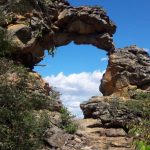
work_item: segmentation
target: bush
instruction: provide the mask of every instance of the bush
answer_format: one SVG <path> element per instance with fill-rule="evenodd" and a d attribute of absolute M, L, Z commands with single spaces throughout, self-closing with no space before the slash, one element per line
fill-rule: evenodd
<path fill-rule="evenodd" d="M 124 102 L 119 102 L 116 98 L 114 99 L 110 102 L 112 106 L 111 107 L 114 117 L 116 108 L 128 108 L 126 109 L 128 113 L 131 113 L 131 115 L 135 115 L 136 116 L 132 121 L 131 118 L 127 124 L 126 122 L 124 128 L 129 134 L 129 135 L 133 136 L 135 141 L 134 142 L 136 149 L 137 150 L 150 150 L 150 92 L 146 91 L 138 91 L 137 89 L 133 89 L 129 91 L 130 97 L 130 98 L 128 101 Z"/>
<path fill-rule="evenodd" d="M 140 140 L 138 140 L 135 142 L 136 148 L 136 150 L 150 150 L 150 145 L 146 144 L 148 143 Z"/>
<path fill-rule="evenodd" d="M 77 131 L 78 127 L 78 125 L 73 121 L 73 117 L 66 107 L 63 107 L 60 112 L 61 112 L 61 122 L 60 127 L 66 131 L 68 133 L 73 134 Z"/>
<path fill-rule="evenodd" d="M 135 136 L 136 142 L 137 150 L 147 150 L 147 147 L 150 148 L 149 145 L 150 147 L 150 93 L 148 92 L 142 92 L 132 91 L 132 100 L 131 100 L 127 102 L 127 106 L 128 106 L 130 110 L 136 113 L 141 114 L 141 120 L 137 122 L 138 121 L 133 121 L 128 124 L 130 131 L 129 129 L 129 133 Z"/>
<path fill-rule="evenodd" d="M 43 142 L 44 134 L 45 131 L 49 125 L 48 117 L 46 113 L 38 113 L 39 110 L 44 109 L 49 109 L 51 102 L 51 97 L 45 94 L 45 90 L 40 87 L 35 78 L 28 73 L 27 69 L 22 66 L 16 66 L 13 61 L 9 61 L 8 59 L 2 58 L 0 60 L 0 117 L 0 150 L 35 150 L 42 146 Z"/>
<path fill-rule="evenodd" d="M 12 12 L 23 14 L 28 12 L 32 10 L 33 9 L 31 1 L 26 0 L 22 0 L 16 1 L 18 0 L 14 0 L 10 2 L 10 6 L 9 6 Z"/>
<path fill-rule="evenodd" d="M 0 28 L 0 57 L 4 57 L 12 55 L 11 54 L 14 50 L 12 47 L 11 42 L 12 41 L 7 39 L 10 39 L 6 36 L 6 32 L 1 26 Z"/>

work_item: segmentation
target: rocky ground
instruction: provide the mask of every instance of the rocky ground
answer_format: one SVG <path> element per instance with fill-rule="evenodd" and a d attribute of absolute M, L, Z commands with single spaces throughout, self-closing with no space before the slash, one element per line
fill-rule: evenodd
<path fill-rule="evenodd" d="M 70 150 L 68 149 L 75 150 L 134 150 L 133 146 L 132 145 L 133 139 L 129 137 L 128 136 L 125 131 L 121 128 L 116 128 L 118 129 L 112 128 L 104 128 L 99 126 L 99 120 L 90 118 L 92 119 L 87 119 L 79 120 L 79 129 L 73 139 L 67 142 L 63 149 L 66 150 Z"/>
<path fill-rule="evenodd" d="M 79 127 L 79 128 L 75 135 L 73 135 L 65 134 L 64 132 L 57 128 L 53 128 L 52 131 L 53 131 L 53 135 L 46 140 L 50 147 L 50 144 L 52 150 L 134 150 L 133 143 L 133 138 L 128 136 L 126 132 L 121 128 L 108 128 L 100 127 L 99 124 L 99 120 L 90 118 L 91 119 L 85 119 L 77 120 Z M 46 150 L 50 149 L 50 148 L 47 147 Z"/>

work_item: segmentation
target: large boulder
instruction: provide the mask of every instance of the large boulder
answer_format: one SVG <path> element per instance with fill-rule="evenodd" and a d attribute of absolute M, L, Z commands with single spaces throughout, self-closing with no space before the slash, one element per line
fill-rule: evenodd
<path fill-rule="evenodd" d="M 109 60 L 107 68 L 105 73 L 102 79 L 100 87 L 100 91 L 102 92 L 104 96 L 114 95 L 119 96 L 128 97 L 128 91 L 135 88 L 145 90 L 150 91 L 150 57 L 148 53 L 143 49 L 139 48 L 136 46 L 129 46 L 131 47 L 126 47 L 121 49 L 117 49 L 109 55 Z"/>
<path fill-rule="evenodd" d="M 45 134 L 45 138 L 44 140 L 48 148 L 49 147 L 50 147 L 54 149 L 62 149 L 62 148 L 66 143 L 72 136 L 66 133 L 61 129 L 56 126 L 53 127 L 47 130 Z"/>
<path fill-rule="evenodd" d="M 126 124 L 127 124 L 131 121 L 139 121 L 141 117 L 141 113 L 139 112 L 135 112 L 130 109 L 129 108 L 125 102 L 123 98 L 117 97 L 107 97 L 93 96 L 90 100 L 81 104 L 80 106 L 83 112 L 84 116 L 84 118 L 92 118 L 99 119 L 99 127 L 124 128 Z"/>

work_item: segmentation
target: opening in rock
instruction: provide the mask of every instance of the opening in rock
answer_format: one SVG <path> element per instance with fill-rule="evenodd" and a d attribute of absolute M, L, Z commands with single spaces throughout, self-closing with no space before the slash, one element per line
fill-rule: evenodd
<path fill-rule="evenodd" d="M 45 56 L 44 60 L 40 62 L 39 66 L 35 66 L 35 71 L 39 72 L 42 76 L 51 86 L 56 87 L 57 90 L 62 94 L 61 99 L 64 105 L 70 110 L 72 114 L 79 118 L 83 117 L 82 112 L 80 109 L 80 103 L 87 100 L 91 97 L 97 95 L 102 95 L 99 91 L 100 80 L 101 80 L 103 73 L 104 73 L 108 62 L 106 52 L 99 49 L 93 46 L 89 45 L 76 45 L 73 43 L 68 44 L 68 45 L 57 48 L 55 56 L 53 58 L 46 53 Z M 43 65 L 45 67 L 40 67 Z"/>

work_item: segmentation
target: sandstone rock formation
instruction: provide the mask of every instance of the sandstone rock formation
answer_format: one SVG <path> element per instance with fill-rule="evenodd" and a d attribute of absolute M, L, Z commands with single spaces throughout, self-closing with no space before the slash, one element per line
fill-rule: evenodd
<path fill-rule="evenodd" d="M 110 53 L 109 58 L 108 66 L 106 72 L 103 77 L 101 82 L 100 89 L 104 96 L 114 95 L 119 96 L 128 97 L 128 90 L 135 88 L 145 90 L 150 91 L 150 57 L 148 53 L 144 50 L 135 46 L 129 46 L 131 47 L 127 47 L 120 49 L 116 49 L 114 52 Z"/>
<path fill-rule="evenodd" d="M 98 96 L 94 96 L 88 101 L 81 104 L 81 108 L 83 112 L 84 116 L 84 118 L 92 118 L 99 119 L 99 127 L 116 128 L 124 128 L 127 123 L 132 120 L 140 120 L 141 114 L 139 113 L 132 112 L 125 104 L 123 99 L 118 97 L 105 97 L 107 96 L 102 97 Z"/>
<path fill-rule="evenodd" d="M 11 38 L 18 55 L 20 56 L 15 56 L 23 60 L 23 63 L 32 68 L 35 64 L 42 60 L 44 56 L 44 50 L 60 46 L 65 45 L 73 41 L 77 44 L 91 44 L 97 47 L 105 50 L 109 52 L 114 50 L 114 46 L 112 37 L 116 30 L 115 24 L 111 21 L 102 8 L 98 7 L 73 7 L 67 2 L 63 0 L 57 0 L 52 2 L 44 0 L 42 1 L 38 0 L 34 0 L 28 1 L 23 0 L 13 1 L 11 0 L 0 3 L 0 10 L 1 14 L 0 19 L 0 24 L 3 28 L 7 29 L 7 33 Z"/>

